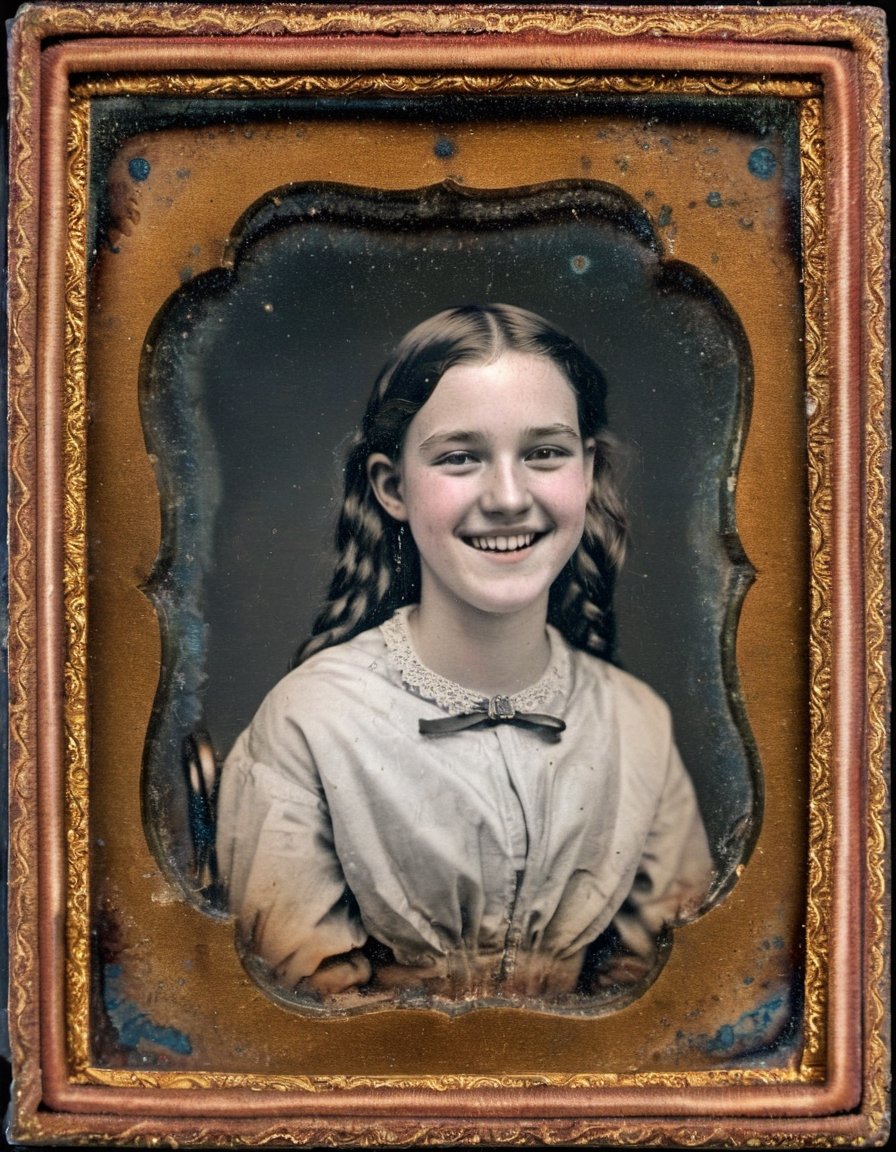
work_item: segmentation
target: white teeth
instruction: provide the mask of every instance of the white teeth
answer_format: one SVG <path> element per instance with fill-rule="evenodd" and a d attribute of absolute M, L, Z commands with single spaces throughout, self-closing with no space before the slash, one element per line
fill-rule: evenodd
<path fill-rule="evenodd" d="M 511 536 L 490 537 L 484 536 L 470 538 L 470 543 L 477 549 L 503 552 L 520 550 L 531 545 L 535 537 L 535 533 L 528 533 Z"/>

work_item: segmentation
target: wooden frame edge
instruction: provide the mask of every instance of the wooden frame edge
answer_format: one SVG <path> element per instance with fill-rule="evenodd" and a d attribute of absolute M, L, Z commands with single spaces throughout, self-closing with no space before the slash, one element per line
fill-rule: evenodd
<path fill-rule="evenodd" d="M 34 636 L 20 610 L 15 615 L 16 634 L 10 645 L 25 675 L 16 685 L 17 704 L 37 686 L 38 720 L 19 708 L 15 738 L 17 762 L 36 741 L 40 766 L 38 811 L 41 825 L 62 828 L 59 787 L 63 740 L 57 717 L 65 623 L 58 598 L 60 457 L 57 435 L 61 394 L 53 383 L 61 378 L 61 323 L 59 311 L 64 222 L 54 212 L 54 194 L 38 196 L 38 190 L 59 186 L 58 140 L 65 140 L 64 116 L 55 100 L 66 88 L 71 62 L 62 50 L 44 58 L 46 86 L 34 85 L 30 112 L 22 112 L 10 139 L 18 162 L 11 194 L 12 219 L 20 247 L 10 258 L 11 368 L 17 384 L 13 432 L 18 437 L 12 474 L 19 491 L 26 473 L 36 477 L 37 508 L 26 498 L 11 524 L 11 542 L 31 561 L 30 540 L 38 542 L 31 582 L 45 589 L 37 615 L 39 630 Z M 852 209 L 863 181 L 862 131 L 855 115 L 829 125 L 846 135 L 845 152 L 852 162 L 839 173 L 830 194 L 850 220 L 831 258 L 830 282 L 834 290 L 832 332 L 837 332 L 832 363 L 841 433 L 835 458 L 836 534 L 834 585 L 838 593 L 834 700 L 838 791 L 836 803 L 840 827 L 851 834 L 839 839 L 836 898 L 850 905 L 850 878 L 863 870 L 861 821 L 857 806 L 865 754 L 855 759 L 856 740 L 864 749 L 863 722 L 867 712 L 863 637 L 866 629 L 864 601 L 865 565 L 860 528 L 850 514 L 850 494 L 863 457 L 861 397 L 852 395 L 850 382 L 859 378 L 869 356 L 849 323 L 858 312 L 864 286 L 849 257 L 860 236 L 860 220 Z M 36 1124 L 39 1105 L 78 1113 L 84 1123 L 126 1103 L 118 1091 L 68 1083 L 63 1007 L 58 997 L 42 1024 L 36 1004 L 20 994 L 14 1044 L 33 1068 L 35 1031 L 45 1037 L 38 1079 L 17 1085 L 16 1116 L 32 1115 Z M 862 910 L 853 905 L 850 916 L 838 919 L 837 952 L 850 957 L 851 985 L 831 1002 L 838 1035 L 850 1037 L 851 1055 L 824 1087 L 805 1093 L 805 1100 L 825 1122 L 824 1132 L 842 1135 L 853 1118 L 824 1115 L 859 1108 L 868 1090 L 863 1078 L 861 1039 L 851 1027 L 861 998 L 862 953 L 860 947 Z M 59 950 L 46 947 L 49 938 L 59 942 L 64 908 L 64 857 L 60 858 L 59 842 L 38 837 L 42 944 L 16 933 L 16 947 L 32 946 L 39 952 L 42 987 L 60 987 Z M 318 1096 L 281 1114 L 355 1116 L 343 1131 L 357 1133 L 380 1121 L 383 1090 L 353 1096 L 348 1111 Z M 577 1093 L 574 1104 L 539 1091 L 525 1110 L 515 1099 L 512 1115 L 543 1116 L 546 1110 L 571 1119 L 596 1103 L 585 1093 Z M 831 88 L 846 105 L 856 84 L 843 59 L 832 65 L 830 50 L 806 49 L 806 60 L 827 59 Z M 444 1094 L 436 1101 L 424 1101 L 415 1095 L 409 1102 L 412 1108 L 424 1105 L 439 1127 L 465 1120 L 457 1105 L 470 1097 Z M 14 31 L 13 70 L 19 77 L 41 57 L 41 39 L 29 39 L 23 24 Z M 62 45 L 80 67 L 92 66 L 108 52 L 121 53 L 122 43 Z M 227 1116 L 265 1113 L 257 1094 L 229 1095 L 217 1114 L 228 1127 Z M 39 272 L 28 275 L 31 255 L 21 240 L 23 224 L 41 215 Z M 313 45 L 321 66 L 336 66 L 369 41 L 343 41 L 334 53 L 329 46 Z M 613 1113 L 644 1117 L 640 1096 L 618 1097 L 600 1090 L 601 1102 Z M 38 443 L 28 439 L 30 360 L 36 362 Z M 482 1107 L 476 1109 L 497 1140 L 504 1140 L 510 1122 Z M 30 803 L 19 773 L 15 779 L 15 815 L 21 820 Z M 164 1104 L 172 1099 L 168 1091 L 141 1092 L 141 1108 Z M 715 1117 L 701 1117 L 689 1107 L 681 1113 L 702 1130 L 717 1126 Z M 428 38 L 425 50 L 437 60 L 455 43 Z M 37 332 L 27 310 L 35 291 L 39 293 L 41 329 Z M 668 1115 L 674 1100 L 651 1093 L 658 1114 Z M 19 578 L 14 599 L 19 608 L 29 598 L 26 582 Z M 410 46 L 390 43 L 389 61 L 395 63 Z M 768 1129 L 760 1117 L 769 1102 L 755 1104 L 757 1132 Z M 735 59 L 740 45 L 725 44 L 721 54 L 726 61 Z M 35 124 L 41 123 L 39 162 L 47 164 L 39 180 Z M 390 1122 L 406 1129 L 417 1121 L 394 1114 Z M 792 1124 L 780 1116 L 773 1123 L 782 1135 Z M 18 899 L 34 880 L 19 876 Z M 779 1107 L 792 1094 L 776 1090 Z M 48 1138 L 55 1125 L 47 1119 L 42 1130 Z M 594 45 L 575 46 L 584 58 Z M 152 57 L 167 49 L 168 45 L 154 44 Z M 13 919 L 22 928 L 20 903 Z M 522 45 L 523 58 L 538 49 Z M 36 644 L 36 669 L 28 663 Z M 500 59 L 506 65 L 508 52 L 501 46 Z M 29 184 L 35 195 L 29 204 L 26 190 Z M 479 61 L 490 57 L 485 44 Z M 732 1103 L 739 1093 L 725 1090 Z M 749 1113 L 731 1111 L 741 1121 Z M 472 56 L 481 50 L 470 44 Z"/>

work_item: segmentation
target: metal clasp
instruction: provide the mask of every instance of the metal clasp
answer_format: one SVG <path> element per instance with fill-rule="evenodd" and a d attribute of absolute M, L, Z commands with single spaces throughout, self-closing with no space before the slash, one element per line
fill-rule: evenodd
<path fill-rule="evenodd" d="M 506 721 L 514 719 L 516 712 L 510 700 L 507 696 L 497 695 L 488 700 L 488 716 L 490 720 Z"/>

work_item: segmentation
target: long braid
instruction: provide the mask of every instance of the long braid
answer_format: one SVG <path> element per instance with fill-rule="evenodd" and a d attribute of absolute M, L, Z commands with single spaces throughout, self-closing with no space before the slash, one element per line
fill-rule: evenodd
<path fill-rule="evenodd" d="M 613 459 L 617 450 L 614 438 L 604 431 L 595 436 L 596 446 L 592 492 L 587 505 L 583 536 L 566 569 L 552 589 L 548 619 L 564 634 L 571 644 L 606 659 L 612 658 L 615 641 L 615 625 L 613 602 L 616 577 L 625 555 L 626 539 L 626 510 L 613 478 Z"/>
<path fill-rule="evenodd" d="M 395 364 L 389 362 L 376 382 L 361 429 L 353 436 L 345 467 L 345 493 L 335 533 L 336 565 L 324 605 L 313 623 L 311 637 L 297 652 L 292 662 L 293 668 L 321 649 L 349 640 L 358 633 L 381 623 L 398 607 L 419 597 L 419 556 L 409 532 L 403 532 L 401 526 L 382 510 L 371 488 L 367 474 L 367 458 L 373 451 L 384 450 L 390 457 L 399 455 L 406 427 L 419 406 L 400 399 L 385 399 L 393 380 Z"/>
<path fill-rule="evenodd" d="M 383 621 L 397 605 L 391 604 L 397 573 L 397 531 L 384 521 L 370 489 L 366 474 L 367 443 L 359 432 L 355 437 L 346 465 L 346 491 L 335 534 L 337 561 L 326 599 L 313 625 L 311 638 L 299 649 L 293 663 L 297 665 L 321 649 L 348 640 L 358 632 Z"/>

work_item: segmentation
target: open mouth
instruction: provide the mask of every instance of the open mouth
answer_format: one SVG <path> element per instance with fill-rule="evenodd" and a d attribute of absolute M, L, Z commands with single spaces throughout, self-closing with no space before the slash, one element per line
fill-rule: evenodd
<path fill-rule="evenodd" d="M 546 533 L 527 532 L 513 535 L 495 536 L 486 535 L 466 537 L 464 542 L 476 550 L 491 552 L 508 553 L 524 551 L 531 546 Z"/>

